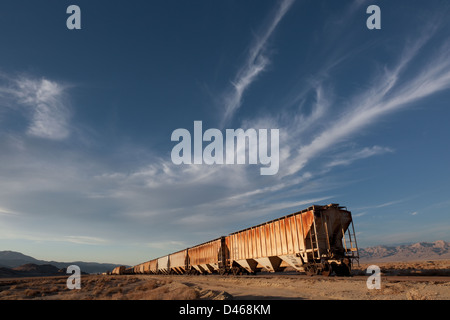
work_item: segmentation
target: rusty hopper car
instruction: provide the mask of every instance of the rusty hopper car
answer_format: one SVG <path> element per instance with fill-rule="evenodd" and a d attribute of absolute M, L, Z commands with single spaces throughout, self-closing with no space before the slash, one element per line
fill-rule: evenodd
<path fill-rule="evenodd" d="M 126 269 L 126 267 L 124 266 L 117 266 L 119 267 L 115 267 L 112 271 L 111 274 L 115 275 L 119 275 L 124 274 L 124 273 Z"/>
<path fill-rule="evenodd" d="M 224 244 L 224 237 L 222 237 L 217 239 L 192 247 L 188 249 L 189 260 L 191 269 L 191 273 L 195 270 L 199 273 L 203 274 L 216 272 L 220 270 L 219 269 L 224 267 L 225 260 L 222 251 Z"/>
<path fill-rule="evenodd" d="M 313 206 L 307 209 L 249 228 L 233 233 L 226 237 L 226 245 L 229 251 L 227 259 L 230 270 L 235 274 L 246 272 L 251 273 L 264 269 L 270 272 L 280 271 L 289 266 L 299 271 L 304 271 L 308 274 L 319 274 L 328 275 L 334 270 L 337 275 L 350 275 L 352 259 L 359 259 L 351 213 L 344 208 L 336 204 L 325 206 Z"/>
<path fill-rule="evenodd" d="M 135 273 L 139 274 L 143 274 L 144 273 L 144 269 L 145 263 L 142 263 L 137 266 L 138 267 L 136 271 L 136 266 L 134 270 L 135 272 Z"/>
<path fill-rule="evenodd" d="M 126 268 L 123 272 L 123 274 L 134 274 L 134 267 L 128 267 L 130 268 Z"/>
<path fill-rule="evenodd" d="M 144 265 L 143 269 L 143 273 L 145 274 L 149 274 L 151 273 L 150 270 L 150 261 L 146 262 L 142 265 Z"/>
<path fill-rule="evenodd" d="M 153 274 L 157 274 L 158 272 L 158 263 L 157 259 L 156 259 L 149 261 L 149 273 Z"/>
<path fill-rule="evenodd" d="M 143 264 L 143 263 L 140 264 L 133 267 L 133 272 L 134 274 L 138 274 L 142 273 L 140 271 Z"/>

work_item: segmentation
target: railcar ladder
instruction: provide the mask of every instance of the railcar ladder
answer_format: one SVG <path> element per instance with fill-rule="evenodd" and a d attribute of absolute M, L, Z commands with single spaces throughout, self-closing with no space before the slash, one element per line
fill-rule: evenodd
<path fill-rule="evenodd" d="M 313 223 L 313 224 L 310 229 L 309 236 L 309 237 L 311 248 L 312 249 L 306 250 L 308 252 L 309 250 L 312 254 L 312 258 L 315 259 L 320 259 L 320 255 L 318 243 L 317 232 L 315 220 L 314 218 Z M 317 252 L 317 257 L 315 253 L 315 252 Z"/>
<path fill-rule="evenodd" d="M 352 219 L 346 231 L 342 228 L 344 246 L 345 250 L 345 255 L 356 260 L 359 267 L 359 252 L 357 244 L 353 221 Z M 347 247 L 347 237 L 348 235 L 348 239 L 349 247 Z M 350 227 L 351 224 L 351 229 Z"/>

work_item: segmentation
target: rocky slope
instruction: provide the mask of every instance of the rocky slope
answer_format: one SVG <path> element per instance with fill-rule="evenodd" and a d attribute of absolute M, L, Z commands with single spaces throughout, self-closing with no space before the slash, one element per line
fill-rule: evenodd
<path fill-rule="evenodd" d="M 400 261 L 438 260 L 450 259 L 450 243 L 442 240 L 429 243 L 427 242 L 420 242 L 408 245 L 390 246 L 377 246 L 359 249 L 360 257 L 362 262 L 371 261 L 389 262 Z"/>

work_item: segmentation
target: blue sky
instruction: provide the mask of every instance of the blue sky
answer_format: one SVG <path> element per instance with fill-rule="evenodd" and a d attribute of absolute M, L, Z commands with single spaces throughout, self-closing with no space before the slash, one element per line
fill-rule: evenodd
<path fill-rule="evenodd" d="M 0 250 L 16 250 L 40 259 L 63 261 L 78 260 L 135 264 L 318 204 L 339 203 L 353 212 L 359 247 L 421 241 L 449 240 L 450 172 L 450 108 L 450 26 L 448 20 L 450 5 L 444 1 L 309 1 L 305 0 L 259 1 L 22 1 L 3 1 L 0 5 L 0 224 Z M 280 166 L 277 175 L 261 176 L 256 165 L 173 165 L 170 155 L 174 145 L 170 133 L 181 127 L 193 132 L 194 121 L 202 121 L 204 128 L 280 129 Z M 66 8 L 73 3 L 81 7 L 81 30 L 66 29 Z M 374 3 L 381 8 L 381 30 L 368 30 L 366 8 Z"/>

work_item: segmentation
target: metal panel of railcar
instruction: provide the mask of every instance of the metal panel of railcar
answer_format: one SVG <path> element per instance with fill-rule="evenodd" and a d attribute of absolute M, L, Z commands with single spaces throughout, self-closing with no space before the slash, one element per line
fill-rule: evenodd
<path fill-rule="evenodd" d="M 112 272 L 112 274 L 117 275 L 125 274 L 124 273 L 124 272 L 126 268 L 125 266 L 119 266 L 115 268 L 114 268 Z"/>
<path fill-rule="evenodd" d="M 316 217 L 317 240 L 321 250 L 322 256 L 326 256 L 332 259 L 339 259 L 345 257 L 355 259 L 359 261 L 359 257 L 358 250 L 353 223 L 351 213 L 336 205 L 334 206 L 329 206 L 324 210 L 318 210 Z"/>
<path fill-rule="evenodd" d="M 168 256 L 164 256 L 157 259 L 157 267 L 158 273 L 168 274 L 169 272 L 169 256 L 167 255 Z"/>
<path fill-rule="evenodd" d="M 134 267 L 128 267 L 130 268 L 126 268 L 123 273 L 124 274 L 133 274 L 134 272 Z"/>
<path fill-rule="evenodd" d="M 149 261 L 149 269 L 150 273 L 155 274 L 159 273 L 158 272 L 158 259 L 154 259 L 154 260 Z"/>
<path fill-rule="evenodd" d="M 149 274 L 151 273 L 150 268 L 150 261 L 146 261 L 148 262 L 143 263 L 143 273 L 145 274 Z"/>
<path fill-rule="evenodd" d="M 187 249 L 180 251 L 169 255 L 169 261 L 170 271 L 178 274 L 182 274 L 185 273 L 188 267 L 188 258 Z"/>
<path fill-rule="evenodd" d="M 234 261 L 250 272 L 254 272 L 257 268 L 263 268 L 271 272 L 279 271 L 282 261 L 301 271 L 302 269 L 303 259 L 307 261 L 306 248 L 304 238 L 304 234 L 308 233 L 314 220 L 314 214 L 313 210 L 306 210 L 291 215 L 267 222 L 263 224 L 240 231 L 234 233 L 226 237 L 226 242 L 230 252 L 230 257 L 231 265 Z M 298 254 L 303 253 L 303 255 Z"/>
<path fill-rule="evenodd" d="M 198 272 L 203 273 L 213 273 L 214 271 L 218 271 L 221 266 L 222 261 L 223 249 L 222 247 L 223 237 L 196 246 L 188 249 L 189 262 L 190 266 L 197 270 Z"/>

